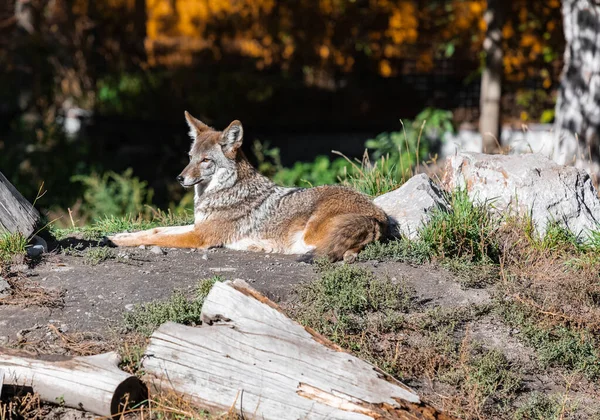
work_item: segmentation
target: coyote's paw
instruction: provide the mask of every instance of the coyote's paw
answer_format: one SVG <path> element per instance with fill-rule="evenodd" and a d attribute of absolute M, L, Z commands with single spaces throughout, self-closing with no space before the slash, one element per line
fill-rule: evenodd
<path fill-rule="evenodd" d="M 125 232 L 121 233 L 120 233 L 113 235 L 112 235 L 105 237 L 105 238 L 107 245 L 120 246 L 128 246 L 130 241 L 133 239 L 134 235 L 133 233 Z"/>
<path fill-rule="evenodd" d="M 344 253 L 343 258 L 344 263 L 349 264 L 351 264 L 355 262 L 358 256 L 358 253 L 355 251 L 349 250 Z"/>

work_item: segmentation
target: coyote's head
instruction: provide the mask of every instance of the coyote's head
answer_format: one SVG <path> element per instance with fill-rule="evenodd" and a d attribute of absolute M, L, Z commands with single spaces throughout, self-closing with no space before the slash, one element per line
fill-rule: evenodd
<path fill-rule="evenodd" d="M 195 186 L 196 192 L 200 194 L 210 191 L 216 191 L 233 186 L 237 179 L 236 154 L 242 144 L 243 130 L 241 123 L 237 120 L 233 121 L 226 129 L 221 132 L 215 130 L 192 116 L 186 110 L 185 117 L 190 128 L 190 135 L 193 141 L 189 154 L 190 162 L 176 179 L 185 187 Z"/>

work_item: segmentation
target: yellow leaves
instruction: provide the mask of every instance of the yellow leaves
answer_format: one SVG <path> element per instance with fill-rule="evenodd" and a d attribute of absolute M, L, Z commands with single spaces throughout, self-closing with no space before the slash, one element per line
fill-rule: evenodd
<path fill-rule="evenodd" d="M 543 86 L 545 89 L 549 89 L 552 85 L 552 80 L 549 78 L 545 78 L 543 81 Z"/>
<path fill-rule="evenodd" d="M 324 60 L 328 58 L 330 53 L 329 47 L 326 45 L 322 45 L 319 49 L 319 56 Z"/>
<path fill-rule="evenodd" d="M 417 33 L 418 23 L 414 3 L 405 1 L 398 4 L 397 8 L 393 10 L 388 22 L 388 29 L 386 33 L 392 40 L 394 44 L 413 43 L 417 40 L 418 32 Z"/>
<path fill-rule="evenodd" d="M 391 65 L 389 61 L 384 59 L 379 62 L 379 72 L 381 76 L 386 77 L 386 78 L 391 76 L 392 74 L 392 69 Z"/>
<path fill-rule="evenodd" d="M 483 5 L 479 2 L 469 2 L 469 6 L 470 12 L 474 15 L 481 15 L 483 11 Z"/>
<path fill-rule="evenodd" d="M 504 39 L 512 38 L 515 34 L 515 32 L 514 30 L 511 22 L 510 22 L 505 25 L 504 26 L 502 30 L 502 35 Z"/>

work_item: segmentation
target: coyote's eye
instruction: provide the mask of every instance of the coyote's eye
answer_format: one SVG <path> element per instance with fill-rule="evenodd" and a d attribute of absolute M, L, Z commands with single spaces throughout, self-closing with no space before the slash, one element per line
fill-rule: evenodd
<path fill-rule="evenodd" d="M 200 161 L 203 163 L 207 163 L 210 162 L 210 159 L 206 158 L 204 158 Z"/>

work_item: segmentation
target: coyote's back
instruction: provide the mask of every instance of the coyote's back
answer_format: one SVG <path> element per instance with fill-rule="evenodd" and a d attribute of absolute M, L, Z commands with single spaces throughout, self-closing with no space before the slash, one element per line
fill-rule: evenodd
<path fill-rule="evenodd" d="M 380 238 L 386 230 L 387 216 L 380 208 L 374 205 L 368 197 L 349 188 L 338 186 L 325 186 L 306 189 L 280 187 L 253 169 L 240 150 L 243 138 L 243 128 L 239 121 L 234 121 L 222 132 L 215 131 L 185 112 L 193 141 L 190 153 L 190 162 L 176 179 L 185 187 L 195 189 L 194 211 L 195 223 L 191 226 L 158 228 L 132 233 L 121 233 L 110 238 L 115 245 L 124 246 L 155 245 L 170 247 L 201 248 L 224 246 L 232 249 L 325 256 L 332 260 L 354 261 L 357 255 L 367 244 Z"/>

